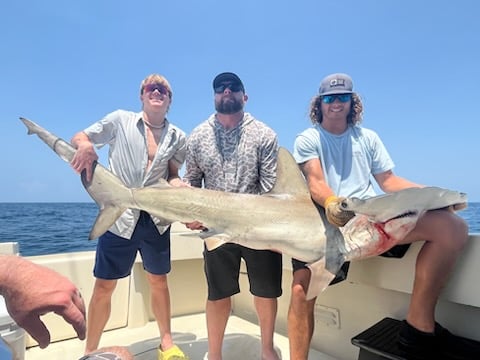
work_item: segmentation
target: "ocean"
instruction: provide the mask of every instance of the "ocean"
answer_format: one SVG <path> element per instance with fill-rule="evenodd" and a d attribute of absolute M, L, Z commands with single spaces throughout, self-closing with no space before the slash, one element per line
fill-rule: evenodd
<path fill-rule="evenodd" d="M 95 203 L 0 203 L 0 242 L 6 242 L 15 241 L 19 243 L 20 254 L 25 256 L 51 254 L 63 252 L 69 252 L 95 250 L 97 240 L 89 241 L 88 235 L 98 213 L 98 209 Z M 468 208 L 457 213 L 469 223 L 470 233 L 480 233 L 480 202 L 473 202 L 468 204 Z"/>

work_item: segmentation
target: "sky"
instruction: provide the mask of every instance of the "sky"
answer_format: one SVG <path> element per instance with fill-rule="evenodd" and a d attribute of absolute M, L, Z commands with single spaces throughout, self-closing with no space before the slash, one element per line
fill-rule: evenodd
<path fill-rule="evenodd" d="M 249 97 L 245 110 L 274 129 L 278 135 L 280 145 L 291 151 L 296 135 L 311 125 L 308 115 L 309 104 L 324 76 L 336 72 L 348 73 L 353 78 L 355 91 L 361 96 L 364 106 L 363 126 L 374 130 L 380 135 L 395 163 L 394 173 L 419 183 L 467 192 L 470 201 L 480 201 L 478 148 L 480 63 L 480 4 L 479 0 L 435 1 L 403 0 L 329 0 L 266 1 L 262 0 L 225 1 L 205 0 L 150 1 L 90 0 L 26 0 L 22 1 L 3 1 L 0 7 L 0 119 L 2 166 L 0 181 L 0 202 L 91 202 L 75 172 L 36 137 L 29 136 L 18 117 L 26 117 L 67 141 L 76 133 L 116 109 L 140 111 L 139 86 L 142 79 L 152 73 L 160 73 L 168 79 L 173 89 L 173 101 L 168 114 L 169 120 L 187 133 L 214 112 L 212 80 L 220 72 L 231 71 L 240 75 Z M 99 151 L 100 162 L 107 166 L 106 148 Z"/>

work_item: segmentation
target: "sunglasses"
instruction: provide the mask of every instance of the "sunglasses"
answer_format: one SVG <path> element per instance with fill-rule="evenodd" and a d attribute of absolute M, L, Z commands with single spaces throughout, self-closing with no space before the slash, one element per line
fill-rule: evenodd
<path fill-rule="evenodd" d="M 154 90 L 158 90 L 158 92 L 164 95 L 169 95 L 169 91 L 167 88 L 167 87 L 160 83 L 149 83 L 151 84 L 146 84 L 144 87 L 144 92 L 153 92 Z"/>
<path fill-rule="evenodd" d="M 223 83 L 214 88 L 215 93 L 219 94 L 224 92 L 227 88 L 231 90 L 233 92 L 243 91 L 243 88 L 241 84 L 237 83 Z"/>
<path fill-rule="evenodd" d="M 349 101 L 350 99 L 351 101 L 352 95 L 350 94 L 336 94 L 332 95 L 326 95 L 322 96 L 322 99 L 323 103 L 327 104 L 331 104 L 332 103 L 337 99 L 341 102 L 344 103 Z"/>

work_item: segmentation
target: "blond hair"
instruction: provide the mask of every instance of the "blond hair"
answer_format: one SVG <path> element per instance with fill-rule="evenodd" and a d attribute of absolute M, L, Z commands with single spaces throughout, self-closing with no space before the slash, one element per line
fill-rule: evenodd
<path fill-rule="evenodd" d="M 159 74 L 154 73 L 149 75 L 141 82 L 140 89 L 140 95 L 142 95 L 144 90 L 145 85 L 153 83 L 159 83 L 165 86 L 167 89 L 169 96 L 170 100 L 172 99 L 173 95 L 172 89 L 167 79 L 161 75 Z"/>

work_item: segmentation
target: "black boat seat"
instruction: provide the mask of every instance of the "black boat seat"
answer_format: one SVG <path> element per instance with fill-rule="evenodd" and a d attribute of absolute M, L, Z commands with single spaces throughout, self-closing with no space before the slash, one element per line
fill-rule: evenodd
<path fill-rule="evenodd" d="M 358 360 L 382 360 L 386 359 L 397 360 L 409 360 L 402 353 L 397 344 L 397 337 L 399 332 L 401 321 L 392 318 L 386 317 L 369 328 L 365 330 L 351 339 L 352 344 L 360 348 Z M 478 344 L 480 349 L 480 342 L 468 339 L 465 339 L 472 343 Z"/>

